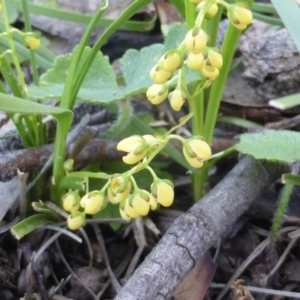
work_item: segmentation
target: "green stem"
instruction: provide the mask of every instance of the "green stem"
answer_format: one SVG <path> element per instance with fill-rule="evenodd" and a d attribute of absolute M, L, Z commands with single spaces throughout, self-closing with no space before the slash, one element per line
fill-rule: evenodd
<path fill-rule="evenodd" d="M 87 57 L 78 73 L 77 73 L 75 78 L 74 83 L 75 88 L 72 95 L 72 99 L 75 99 L 81 86 L 84 79 L 98 52 L 102 46 L 106 43 L 109 38 L 118 28 L 138 11 L 143 7 L 154 0 L 141 0 L 133 2 L 119 17 L 119 18 L 114 21 L 105 31 L 97 41 L 93 47 L 89 56 Z"/>
<path fill-rule="evenodd" d="M 13 62 L 15 66 L 18 75 L 19 81 L 19 82 L 24 93 L 26 99 L 29 99 L 27 88 L 22 70 L 19 63 L 18 58 L 15 47 L 12 34 L 9 23 L 6 5 L 6 1 L 5 0 L 1 0 L 2 8 L 2 14 L 5 26 L 6 33 L 8 38 L 10 48 L 12 55 Z"/>
<path fill-rule="evenodd" d="M 192 121 L 192 130 L 193 136 L 201 135 L 202 137 L 203 133 L 203 129 L 204 103 L 204 94 L 202 90 L 198 96 L 194 97 L 192 95 L 192 98 L 190 102 L 190 111 L 194 112 L 193 118 Z M 203 191 L 203 185 L 201 181 L 202 181 L 201 172 L 197 171 L 192 173 L 192 180 L 193 194 L 194 202 L 196 202 L 200 200 L 204 194 Z"/>
<path fill-rule="evenodd" d="M 280 201 L 278 207 L 276 211 L 271 230 L 270 237 L 271 243 L 274 244 L 276 240 L 279 229 L 280 229 L 283 217 L 284 214 L 288 205 L 289 201 L 294 185 L 295 184 L 290 183 L 286 183 L 286 184 L 283 188 L 280 198 Z"/>
<path fill-rule="evenodd" d="M 185 0 L 185 14 L 188 30 L 194 27 L 196 18 L 195 7 L 195 5 L 188 0 Z"/>
<path fill-rule="evenodd" d="M 212 47 L 216 47 L 217 38 L 218 34 L 219 24 L 222 16 L 223 10 L 223 6 L 219 5 L 218 6 L 218 11 L 214 18 L 210 20 L 207 22 L 206 31 L 209 36 L 210 37 L 208 46 Z"/>
<path fill-rule="evenodd" d="M 223 65 L 219 75 L 212 85 L 210 92 L 206 114 L 205 118 L 204 129 L 204 137 L 208 144 L 211 144 L 214 130 L 216 123 L 221 100 L 233 57 L 241 34 L 241 31 L 235 28 L 233 25 L 229 24 L 227 29 L 221 49 L 221 53 L 222 55 L 224 64 Z"/>
<path fill-rule="evenodd" d="M 32 31 L 31 24 L 29 16 L 27 1 L 28 0 L 22 0 L 22 8 L 24 20 L 25 28 L 26 32 L 30 32 Z M 38 85 L 39 81 L 36 62 L 35 53 L 33 50 L 30 50 L 31 65 L 33 74 L 33 77 L 35 85 Z"/>

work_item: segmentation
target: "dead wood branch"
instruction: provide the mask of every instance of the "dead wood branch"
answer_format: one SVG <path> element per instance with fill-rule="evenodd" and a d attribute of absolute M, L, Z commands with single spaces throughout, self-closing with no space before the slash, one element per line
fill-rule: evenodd
<path fill-rule="evenodd" d="M 53 152 L 53 144 L 39 147 L 13 151 L 4 153 L 0 155 L 0 181 L 5 181 L 9 180 L 17 174 L 17 169 L 23 172 L 29 172 L 41 169 L 47 161 Z M 76 164 L 84 165 L 93 162 L 99 162 L 107 160 L 120 160 L 123 154 L 116 150 L 117 141 L 111 140 L 93 139 L 88 143 L 78 155 L 75 160 Z"/>
<path fill-rule="evenodd" d="M 196 261 L 202 257 L 206 251 L 216 243 L 218 239 L 227 232 L 238 218 L 250 205 L 259 194 L 277 178 L 283 173 L 283 167 L 273 164 L 259 162 L 249 157 L 244 157 L 224 179 L 209 193 L 199 202 L 194 205 L 191 209 L 176 219 L 172 225 L 150 254 L 140 266 L 122 289 L 114 300 L 162 300 L 169 299 L 178 285 L 193 267 Z"/>

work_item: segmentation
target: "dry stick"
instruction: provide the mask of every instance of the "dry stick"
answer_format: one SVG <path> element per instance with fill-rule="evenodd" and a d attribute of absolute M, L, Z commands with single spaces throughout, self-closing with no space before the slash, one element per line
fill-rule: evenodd
<path fill-rule="evenodd" d="M 103 236 L 99 226 L 95 225 L 97 224 L 92 224 L 95 234 L 101 248 L 102 254 L 112 283 L 113 287 L 117 293 L 121 288 L 121 286 L 118 281 L 114 273 L 111 268 L 109 261 L 108 253 L 107 253 Z"/>
<path fill-rule="evenodd" d="M 141 217 L 133 221 L 132 226 L 133 224 L 133 231 L 136 242 L 138 246 L 138 248 L 135 253 L 127 269 L 126 273 L 124 277 L 125 281 L 129 279 L 136 267 L 144 249 L 147 245 L 143 223 L 143 221 Z"/>
<path fill-rule="evenodd" d="M 283 291 L 275 290 L 264 288 L 249 286 L 244 286 L 247 290 L 253 293 L 257 293 L 271 295 L 278 295 L 278 296 L 294 298 L 300 299 L 300 293 L 295 292 Z M 221 288 L 221 289 L 225 287 L 225 284 L 211 283 L 210 287 L 218 289 Z"/>
<path fill-rule="evenodd" d="M 209 193 L 199 202 L 194 205 L 191 209 L 176 219 L 172 225 L 150 254 L 140 266 L 122 289 L 114 300 L 154 300 L 167 299 L 171 296 L 178 285 L 194 266 L 196 261 L 202 257 L 207 250 L 217 242 L 218 238 L 228 231 L 238 218 L 250 205 L 259 194 L 277 178 L 284 172 L 283 167 L 278 165 L 256 161 L 249 157 L 243 157 L 241 160 L 227 176 Z"/>
<path fill-rule="evenodd" d="M 7 152 L 0 155 L 0 181 L 8 181 L 16 175 L 18 169 L 24 172 L 29 172 L 47 168 L 49 168 L 49 163 L 53 150 L 53 144 L 20 150 L 16 150 L 12 152 Z M 121 160 L 121 158 L 124 154 L 116 150 L 117 141 L 111 140 L 93 139 L 88 143 L 75 159 L 75 163 L 81 164 L 85 164 L 93 162 L 109 160 Z"/>
<path fill-rule="evenodd" d="M 55 241 L 56 247 L 57 249 L 62 261 L 68 270 L 72 275 L 72 277 L 76 279 L 83 287 L 84 288 L 88 291 L 93 298 L 94 300 L 98 300 L 98 298 L 95 294 L 80 278 L 72 269 L 64 256 L 61 250 L 58 240 Z"/>

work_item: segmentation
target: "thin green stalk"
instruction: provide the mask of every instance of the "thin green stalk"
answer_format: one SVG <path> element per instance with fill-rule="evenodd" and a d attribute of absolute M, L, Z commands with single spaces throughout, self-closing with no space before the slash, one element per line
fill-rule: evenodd
<path fill-rule="evenodd" d="M 92 17 L 89 15 L 82 14 L 64 10 L 48 7 L 37 4 L 32 3 L 28 3 L 29 12 L 36 15 L 41 15 L 50 17 L 66 21 L 69 21 L 84 24 L 88 24 L 92 21 Z M 144 21 L 127 21 L 118 28 L 122 30 L 133 31 L 137 31 L 142 32 L 149 31 L 153 29 L 155 25 L 157 17 L 155 14 L 152 18 L 148 19 L 148 18 Z M 107 27 L 111 25 L 115 20 L 105 18 L 101 18 L 96 22 L 96 27 Z M 19 0 L 10 0 L 9 5 L 15 8 L 22 13 L 22 8 L 21 4 Z"/>
<path fill-rule="evenodd" d="M 197 96 L 192 98 L 190 102 L 190 110 L 194 113 L 192 121 L 192 130 L 193 136 L 203 135 L 203 130 L 204 104 L 204 94 L 202 90 Z M 194 202 L 196 202 L 200 200 L 203 195 L 201 180 L 201 172 L 197 171 L 192 173 L 192 180 L 193 194 Z"/>
<path fill-rule="evenodd" d="M 219 75 L 212 85 L 209 97 L 204 126 L 204 137 L 208 144 L 211 144 L 213 136 L 214 129 L 216 124 L 217 118 L 218 113 L 224 89 L 227 79 L 231 64 L 241 33 L 241 31 L 237 29 L 231 24 L 229 24 L 227 29 L 221 49 L 221 53 L 223 58 L 223 65 Z"/>
<path fill-rule="evenodd" d="M 72 96 L 72 90 L 75 89 L 74 82 L 74 77 L 75 77 L 80 59 L 88 40 L 92 32 L 96 25 L 97 21 L 101 16 L 106 8 L 102 6 L 93 17 L 91 22 L 88 26 L 79 44 L 75 49 L 73 55 L 66 79 L 62 96 L 60 103 L 60 107 L 65 108 L 72 109 L 74 104 L 75 100 Z M 57 127 L 56 132 L 56 136 L 54 148 L 53 174 L 54 180 L 54 184 L 52 190 L 52 196 L 54 201 L 59 204 L 59 196 L 55 187 L 56 184 L 58 184 L 64 175 L 63 163 L 65 156 L 65 152 L 67 133 L 69 129 L 68 127 L 63 134 L 61 128 Z M 104 3 L 107 4 L 107 2 Z"/>
<path fill-rule="evenodd" d="M 75 48 L 70 66 L 68 72 L 65 83 L 60 104 L 61 107 L 72 109 L 74 105 L 76 95 L 73 99 L 72 96 L 72 91 L 75 85 L 74 79 L 76 75 L 79 71 L 78 66 L 81 56 L 96 25 L 97 21 L 102 15 L 106 7 L 106 6 L 100 8 L 97 12 L 92 19 L 80 41 L 79 45 Z"/>
<path fill-rule="evenodd" d="M 5 0 L 1 0 L 2 8 L 2 14 L 5 26 L 6 33 L 8 38 L 10 48 L 12 55 L 13 62 L 15 66 L 18 75 L 19 81 L 19 82 L 24 93 L 26 99 L 30 98 L 28 97 L 27 87 L 24 78 L 22 70 L 19 63 L 17 54 L 13 40 L 12 31 L 11 33 L 8 17 L 6 5 L 6 1 Z"/>
<path fill-rule="evenodd" d="M 75 88 L 73 94 L 72 99 L 75 99 L 81 86 L 86 75 L 88 71 L 100 49 L 107 41 L 116 30 L 125 22 L 144 6 L 152 2 L 154 0 L 139 0 L 141 1 L 136 1 L 131 4 L 119 17 L 119 18 L 114 21 L 105 31 L 97 41 L 93 47 L 89 56 L 85 61 L 76 76 L 74 83 Z"/>
<path fill-rule="evenodd" d="M 28 9 L 27 0 L 22 0 L 22 8 L 24 21 L 25 27 L 26 32 L 31 32 L 32 30 Z M 31 65 L 33 76 L 34 81 L 35 85 L 38 85 L 39 81 L 39 79 L 37 69 L 35 54 L 35 51 L 31 50 L 30 51 Z"/>
<path fill-rule="evenodd" d="M 185 0 L 185 19 L 186 17 L 187 26 L 188 30 L 194 27 L 196 18 L 195 7 L 195 5 L 188 0 Z"/>
<path fill-rule="evenodd" d="M 74 54 L 68 74 L 65 85 L 60 106 L 66 108 L 72 108 L 75 102 L 76 97 L 84 79 L 98 52 L 101 47 L 108 39 L 120 26 L 145 5 L 153 1 L 154 0 L 142 0 L 133 2 L 122 14 L 122 15 L 109 26 L 94 45 L 88 58 L 83 63 L 82 67 L 78 70 L 79 60 L 86 44 L 91 34 L 103 12 L 104 8 L 100 9 L 93 18 L 86 31 L 79 45 Z M 58 135 L 56 139 L 54 150 L 54 159 L 53 174 L 56 183 L 62 178 L 64 173 L 62 161 L 65 156 L 65 144 L 66 136 Z"/>
<path fill-rule="evenodd" d="M 280 196 L 280 199 L 278 207 L 275 214 L 270 234 L 270 239 L 272 244 L 274 244 L 276 240 L 278 232 L 281 226 L 283 216 L 286 211 L 294 185 L 295 184 L 290 183 L 286 183 L 284 187 Z"/>
<path fill-rule="evenodd" d="M 1 73 L 3 76 L 10 89 L 14 95 L 15 96 L 21 98 L 23 97 L 23 95 L 17 80 L 14 74 L 14 71 L 11 66 L 6 57 L 4 56 L 1 60 Z M 19 134 L 21 138 L 23 144 L 26 148 L 31 146 L 31 142 L 29 138 L 23 123 L 21 122 L 17 122 L 14 117 L 13 119 L 13 114 L 10 114 L 11 119 L 13 120 Z M 3 51 L 0 47 L 0 52 L 2 53 Z M 5 89 L 4 89 L 3 93 L 7 93 Z"/>
<path fill-rule="evenodd" d="M 219 24 L 222 16 L 223 10 L 223 6 L 219 5 L 218 6 L 218 11 L 214 18 L 210 20 L 207 22 L 206 31 L 209 36 L 210 37 L 208 46 L 212 47 L 216 47 L 217 38 L 218 34 Z"/>

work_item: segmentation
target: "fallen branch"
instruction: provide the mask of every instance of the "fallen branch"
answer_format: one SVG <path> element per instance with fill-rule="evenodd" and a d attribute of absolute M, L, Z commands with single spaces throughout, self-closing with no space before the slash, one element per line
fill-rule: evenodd
<path fill-rule="evenodd" d="M 41 169 L 48 160 L 53 152 L 53 145 L 49 144 L 44 146 L 13 151 L 4 153 L 0 155 L 0 181 L 8 181 L 16 175 L 18 169 L 23 172 L 29 172 Z M 75 164 L 85 165 L 92 162 L 99 162 L 109 160 L 120 160 L 123 154 L 116 150 L 117 141 L 100 139 L 91 139 L 88 143 L 76 157 Z"/>
<path fill-rule="evenodd" d="M 278 165 L 256 161 L 249 157 L 244 157 L 224 179 L 209 193 L 199 202 L 194 205 L 191 209 L 176 219 L 172 225 L 150 254 L 134 273 L 114 300 L 160 300 L 169 299 L 172 295 L 178 285 L 194 266 L 196 261 L 201 258 L 208 249 L 213 246 L 221 236 L 228 231 L 238 218 L 250 205 L 259 194 L 277 178 L 284 172 L 283 167 Z"/>

